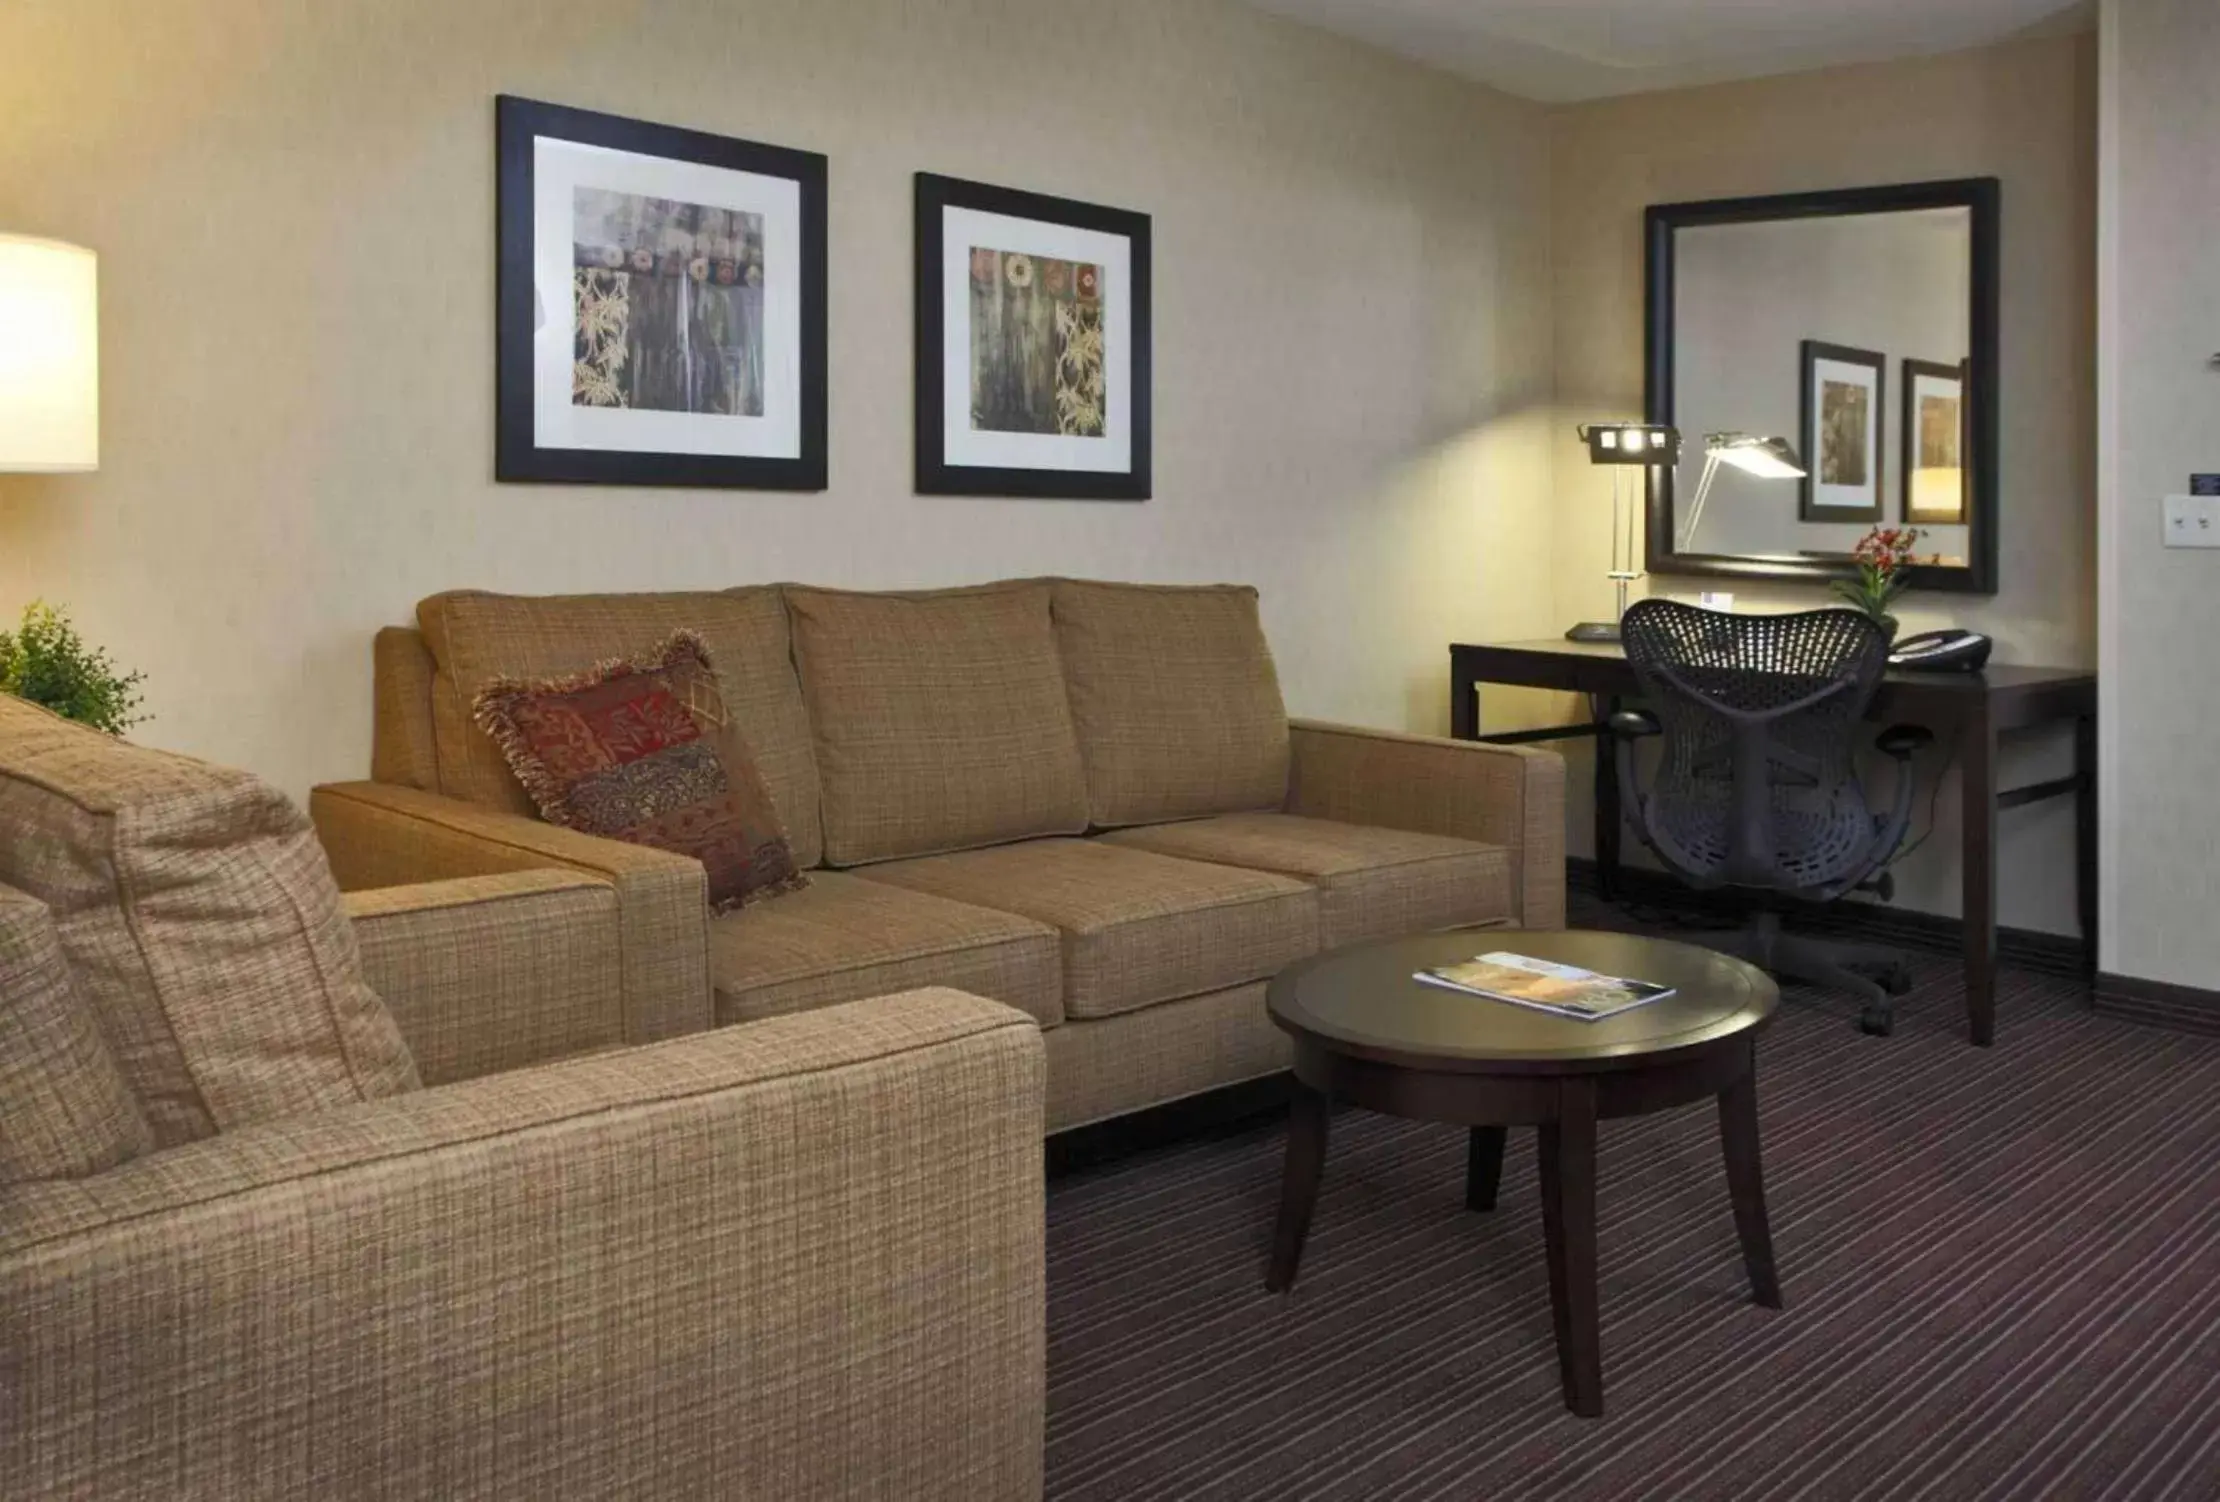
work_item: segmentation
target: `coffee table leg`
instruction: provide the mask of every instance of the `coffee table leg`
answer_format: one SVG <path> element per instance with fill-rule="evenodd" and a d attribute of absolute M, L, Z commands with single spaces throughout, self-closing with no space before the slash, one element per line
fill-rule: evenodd
<path fill-rule="evenodd" d="M 1293 1088 L 1281 1200 L 1266 1282 L 1267 1292 L 1285 1292 L 1294 1281 L 1318 1193 L 1325 1157 L 1330 1111 L 1326 1096 L 1297 1081 Z"/>
<path fill-rule="evenodd" d="M 1563 1393 L 1568 1409 L 1579 1416 L 1600 1416 L 1603 1410 L 1597 1271 L 1596 1173 L 1596 1099 L 1593 1081 L 1567 1080 L 1560 1088 L 1559 1119 L 1539 1127 L 1540 1162 L 1551 1293 Z"/>
<path fill-rule="evenodd" d="M 1475 1211 L 1491 1211 L 1496 1208 L 1507 1132 L 1503 1126 L 1476 1126 L 1469 1131 L 1466 1208 Z"/>
<path fill-rule="evenodd" d="M 1772 1247 L 1763 1189 L 1753 1049 L 1751 1068 L 1718 1096 L 1721 1137 L 1736 1226 L 1755 1301 L 1762 1306 L 1776 1309 L 1784 1307 Z"/>

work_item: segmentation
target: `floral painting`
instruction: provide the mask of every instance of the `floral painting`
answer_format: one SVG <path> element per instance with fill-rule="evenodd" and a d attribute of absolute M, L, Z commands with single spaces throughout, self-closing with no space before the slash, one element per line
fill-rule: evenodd
<path fill-rule="evenodd" d="M 1107 414 L 1101 266 L 974 245 L 970 250 L 971 356 L 971 424 L 975 430 L 1101 438 Z"/>
<path fill-rule="evenodd" d="M 764 411 L 764 225 L 760 214 L 582 186 L 573 195 L 574 289 L 573 405 L 760 417 Z"/>

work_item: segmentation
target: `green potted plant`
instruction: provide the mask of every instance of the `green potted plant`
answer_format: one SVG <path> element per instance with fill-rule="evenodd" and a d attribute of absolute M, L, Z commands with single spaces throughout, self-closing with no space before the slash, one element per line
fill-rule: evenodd
<path fill-rule="evenodd" d="M 26 607 L 19 628 L 13 632 L 0 631 L 0 689 L 55 711 L 65 717 L 117 735 L 147 718 L 139 713 L 141 672 L 120 672 L 104 650 L 85 643 L 64 612 L 39 600 Z"/>
<path fill-rule="evenodd" d="M 1858 571 L 1854 578 L 1833 581 L 1834 592 L 1851 606 L 1875 620 L 1892 643 L 1899 624 L 1889 607 L 1909 584 L 1909 571 L 1915 560 L 1913 549 L 1923 533 L 1917 528 L 1876 528 L 1868 532 L 1856 545 L 1853 555 Z"/>

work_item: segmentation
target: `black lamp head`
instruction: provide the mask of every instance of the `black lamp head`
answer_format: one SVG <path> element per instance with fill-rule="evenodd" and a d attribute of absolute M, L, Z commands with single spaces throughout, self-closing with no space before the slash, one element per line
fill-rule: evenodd
<path fill-rule="evenodd" d="M 1681 445 L 1680 433 L 1672 425 L 1628 423 L 1596 423 L 1582 426 L 1577 431 L 1588 446 L 1591 463 L 1602 465 L 1670 466 L 1678 462 Z"/>

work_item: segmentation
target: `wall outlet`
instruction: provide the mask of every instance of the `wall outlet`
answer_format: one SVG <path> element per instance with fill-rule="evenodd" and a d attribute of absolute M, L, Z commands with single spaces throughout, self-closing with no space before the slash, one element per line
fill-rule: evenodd
<path fill-rule="evenodd" d="M 2163 511 L 2164 545 L 2170 548 L 2220 548 L 2220 496 L 2171 495 L 2165 498 Z"/>

